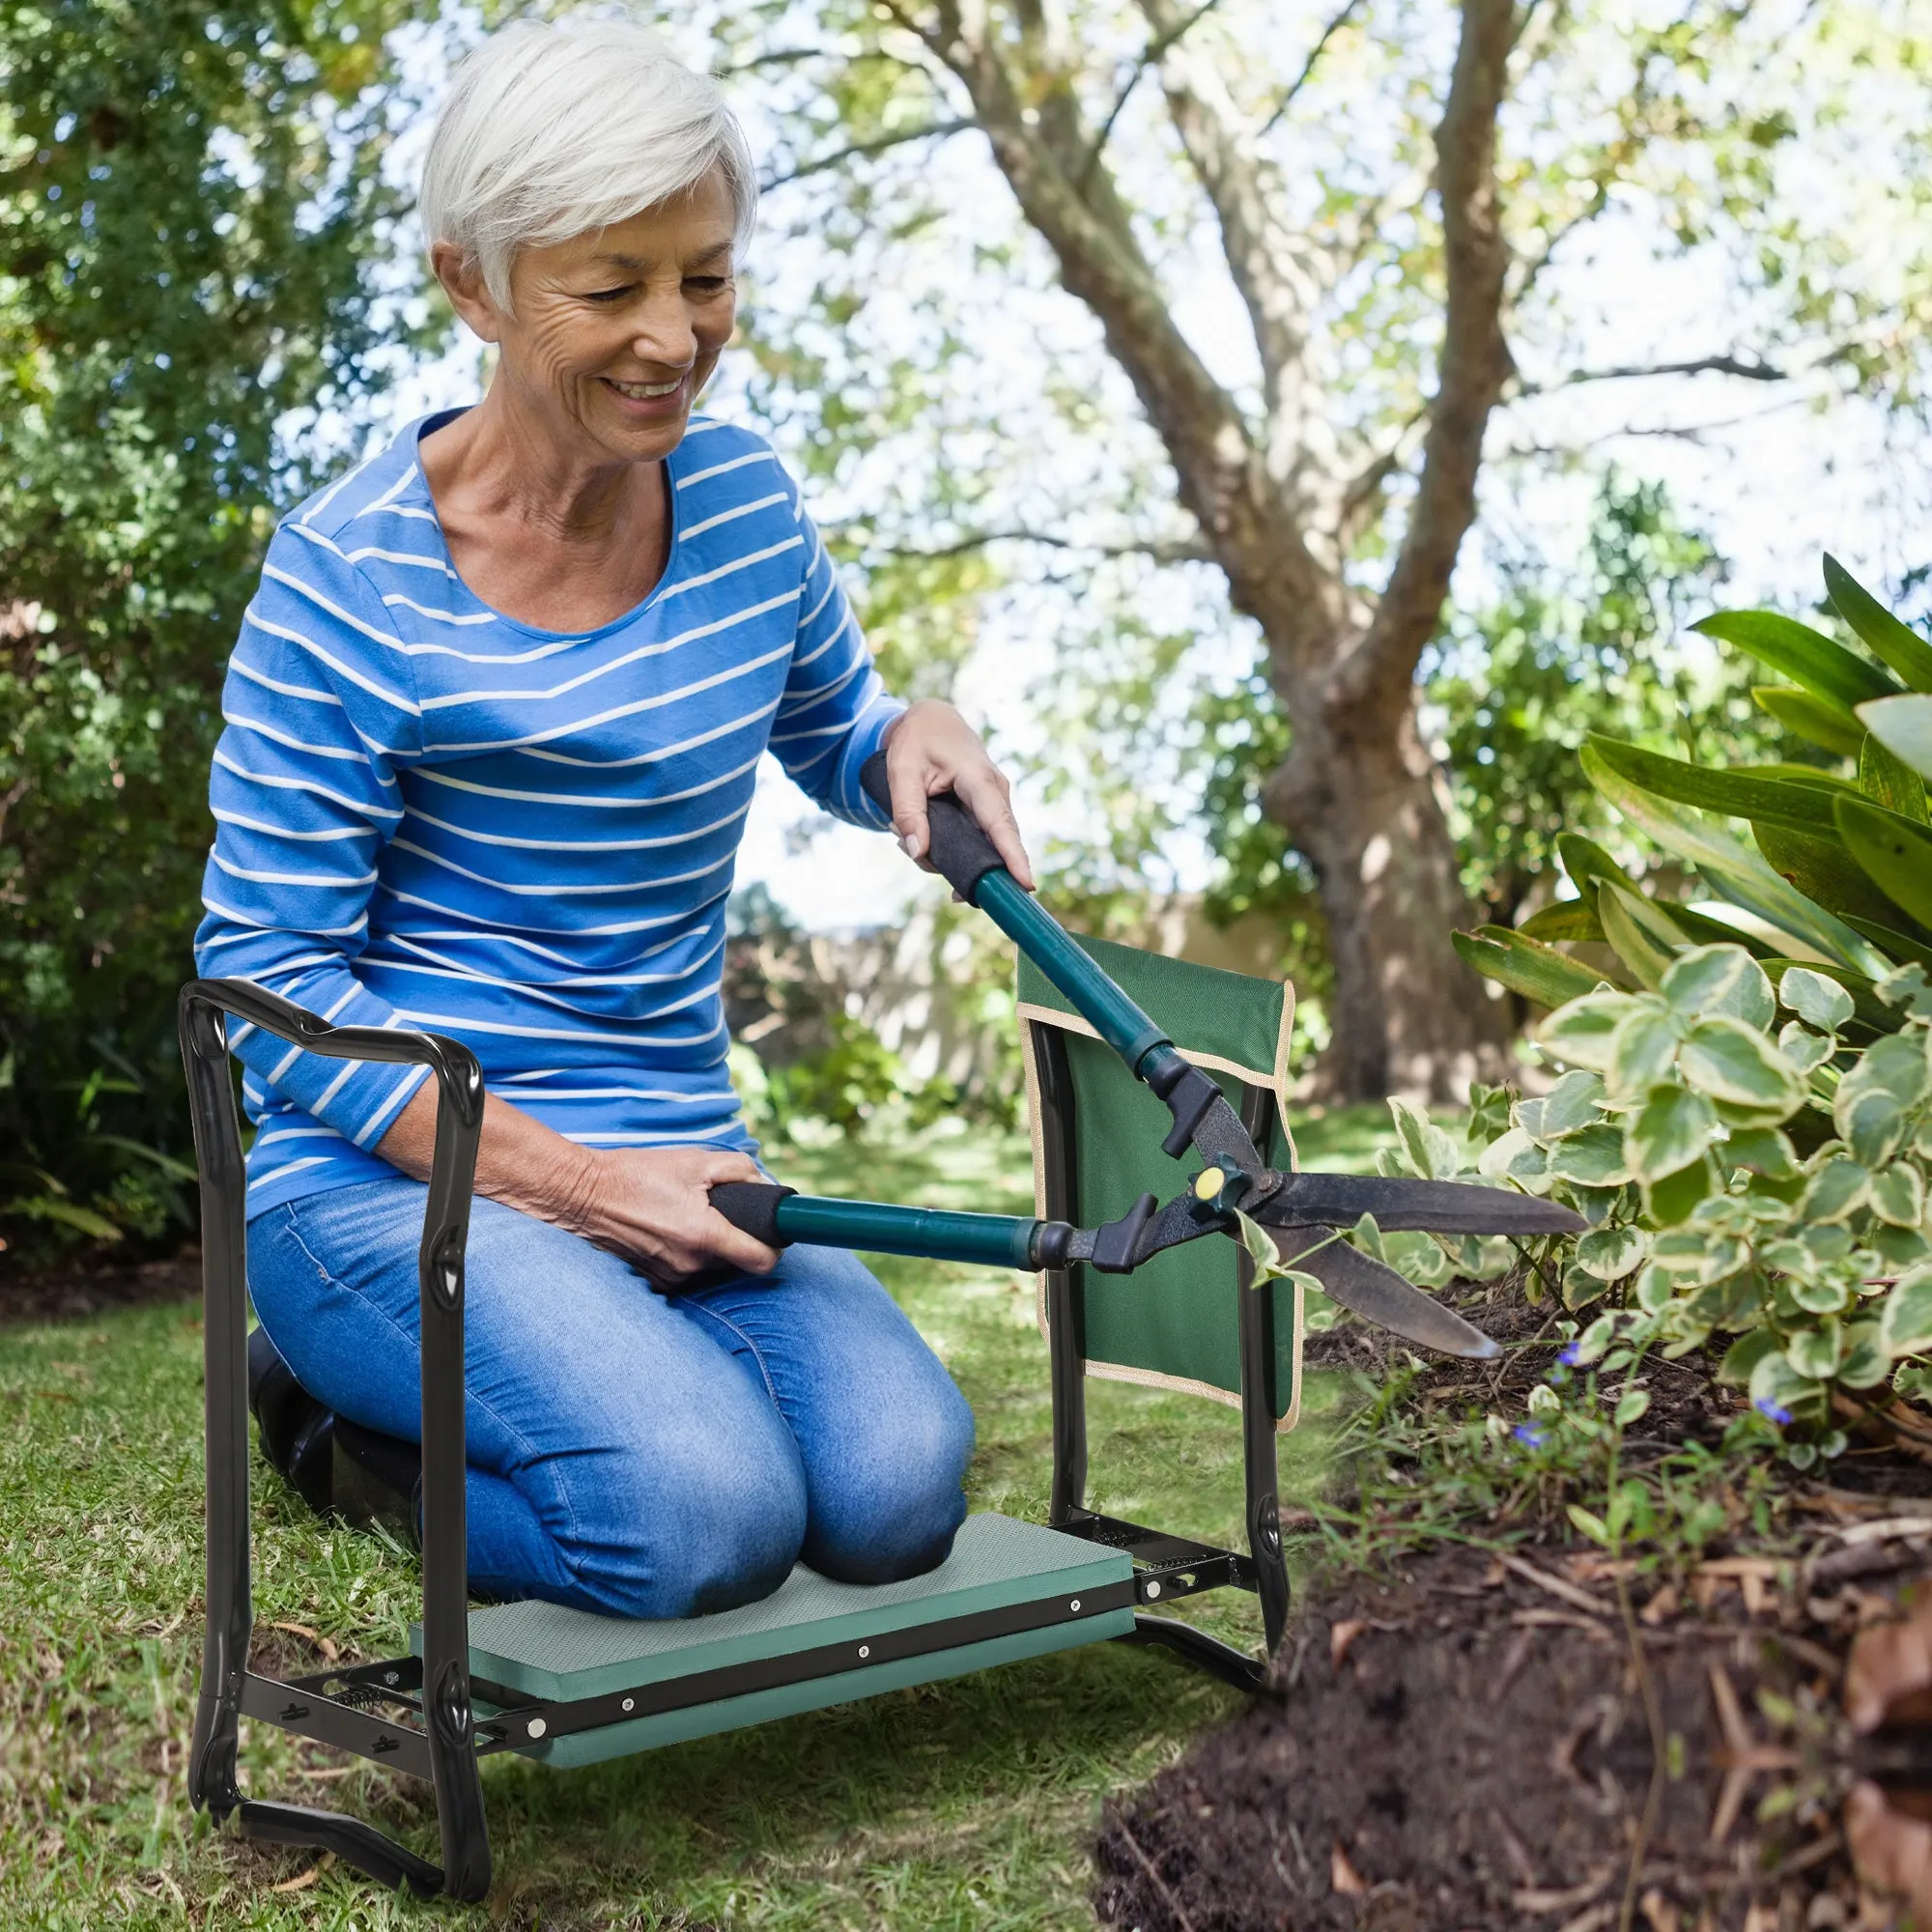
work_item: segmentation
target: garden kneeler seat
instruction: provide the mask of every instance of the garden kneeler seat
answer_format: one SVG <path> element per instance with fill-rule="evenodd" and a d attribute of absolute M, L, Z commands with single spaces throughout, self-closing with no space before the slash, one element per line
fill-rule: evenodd
<path fill-rule="evenodd" d="M 880 1586 L 842 1585 L 800 1567 L 771 1598 L 734 1610 L 668 1623 L 614 1619 L 536 1602 L 469 1606 L 467 1583 L 462 1363 L 463 1261 L 483 1097 L 481 1068 L 462 1044 L 439 1036 L 332 1026 L 246 981 L 194 981 L 183 990 L 183 1032 L 202 1177 L 208 1433 L 208 1632 L 188 1778 L 192 1800 L 259 1837 L 329 1850 L 387 1885 L 475 1900 L 489 1889 L 490 1856 L 478 1769 L 482 1757 L 508 1750 L 565 1768 L 1106 1638 L 1162 1642 L 1232 1682 L 1256 1689 L 1264 1663 L 1138 1605 L 1227 1583 L 1261 1590 L 1270 1646 L 1278 1638 L 1288 1594 L 1278 1537 L 1244 1554 L 1108 1519 L 1077 1507 L 1085 1464 L 1076 1413 L 1064 1401 L 1069 1323 L 1055 1328 L 1055 1523 L 1046 1526 L 986 1512 L 968 1517 L 947 1562 L 925 1576 Z M 426 1064 L 439 1083 L 438 1133 L 419 1260 L 423 1382 L 419 1500 L 424 1608 L 408 1656 L 283 1680 L 250 1668 L 245 1179 L 226 1039 L 228 1016 L 329 1057 Z M 433 1782 L 442 1844 L 440 1868 L 351 1816 L 242 1796 L 236 1775 L 241 1717 L 276 1725 Z M 1171 1360 L 1122 1346 L 1127 1364 L 1241 1390 L 1293 1389 L 1294 1355 L 1258 1357 L 1278 1297 L 1236 1294 L 1246 1258 L 1225 1242 L 1201 1242 L 1181 1281 L 1219 1284 L 1179 1324 L 1187 1336 L 1205 1320 L 1236 1326 L 1233 1350 L 1184 1348 Z M 1064 1102 L 1040 1147 L 1048 1171 L 1075 1150 Z M 1249 1430 L 1251 1464 L 1263 1446 L 1272 1511 L 1273 1408 Z M 1283 1025 L 1283 989 L 1262 986 L 1257 1009 Z M 304 1391 L 282 1393 L 294 1414 Z"/>

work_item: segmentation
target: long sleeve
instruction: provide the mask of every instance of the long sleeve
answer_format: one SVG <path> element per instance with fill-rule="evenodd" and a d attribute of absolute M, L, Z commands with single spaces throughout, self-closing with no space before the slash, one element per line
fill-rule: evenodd
<path fill-rule="evenodd" d="M 862 765 L 881 747 L 888 726 L 906 707 L 887 693 L 821 538 L 792 488 L 792 509 L 803 535 L 809 562 L 804 577 L 794 655 L 769 744 L 785 771 L 811 798 L 837 816 L 868 829 L 889 829 L 891 816 L 867 798 L 858 780 Z"/>
<path fill-rule="evenodd" d="M 421 753 L 421 718 L 409 651 L 388 628 L 388 612 L 362 574 L 327 536 L 291 521 L 277 531 L 228 670 L 223 696 L 224 729 L 213 757 L 210 798 L 217 829 L 206 872 L 196 959 L 201 974 L 250 980 L 338 1024 L 387 1027 L 397 1023 L 394 1009 L 358 980 L 355 964 L 366 942 L 378 854 L 404 815 L 397 771 Z M 334 1135 L 371 1149 L 425 1075 L 425 1069 L 327 1059 L 238 1026 L 230 1037 L 253 1079 L 270 1086 L 321 1125 L 292 1131 L 285 1160 L 270 1160 L 260 1179 L 327 1157 L 300 1140 Z"/>

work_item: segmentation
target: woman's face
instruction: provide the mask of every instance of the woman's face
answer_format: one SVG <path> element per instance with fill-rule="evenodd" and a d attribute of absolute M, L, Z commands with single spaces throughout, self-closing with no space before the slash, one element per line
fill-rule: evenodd
<path fill-rule="evenodd" d="M 681 440 L 692 408 L 734 328 L 733 206 L 723 174 L 715 168 L 683 195 L 600 231 L 518 253 L 511 269 L 514 316 L 503 315 L 476 275 L 440 258 L 435 264 L 466 322 L 500 349 L 496 383 L 508 384 L 519 412 L 543 424 L 561 446 L 595 461 L 654 461 L 667 455 Z"/>

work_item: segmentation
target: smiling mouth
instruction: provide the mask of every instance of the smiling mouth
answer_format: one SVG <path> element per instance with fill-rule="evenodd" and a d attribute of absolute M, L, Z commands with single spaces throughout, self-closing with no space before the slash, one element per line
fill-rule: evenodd
<path fill-rule="evenodd" d="M 610 378 L 601 378 L 607 384 L 624 396 L 638 400 L 661 399 L 672 394 L 681 387 L 684 379 L 683 375 L 666 383 L 625 382 Z"/>

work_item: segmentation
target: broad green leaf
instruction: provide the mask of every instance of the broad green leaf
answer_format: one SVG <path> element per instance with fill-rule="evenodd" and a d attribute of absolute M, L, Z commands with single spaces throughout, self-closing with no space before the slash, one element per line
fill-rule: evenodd
<path fill-rule="evenodd" d="M 1848 848 L 1834 831 L 1831 838 L 1813 837 L 1756 820 L 1751 827 L 1753 842 L 1775 872 L 1818 905 L 1842 919 L 1896 923 L 1901 916 L 1892 901 L 1851 860 Z"/>
<path fill-rule="evenodd" d="M 1916 692 L 1932 692 L 1932 647 L 1868 592 L 1829 554 L 1824 562 L 1825 583 L 1833 605 L 1864 644 Z"/>
<path fill-rule="evenodd" d="M 1833 809 L 1840 835 L 1860 866 L 1887 895 L 1921 925 L 1932 925 L 1932 828 L 1882 808 L 1845 796 L 1834 801 Z"/>
<path fill-rule="evenodd" d="M 1815 1380 L 1800 1376 L 1792 1366 L 1783 1350 L 1774 1348 L 1757 1360 L 1749 1377 L 1749 1392 L 1754 1405 L 1762 1409 L 1780 1411 L 1790 1420 L 1807 1421 L 1823 1413 L 1827 1396 Z"/>
<path fill-rule="evenodd" d="M 1595 896 L 1598 915 L 1609 944 L 1634 979 L 1647 989 L 1656 990 L 1665 971 L 1685 943 L 1683 935 L 1641 895 L 1605 881 L 1598 886 Z"/>
<path fill-rule="evenodd" d="M 1753 686 L 1752 697 L 1765 712 L 1798 736 L 1840 756 L 1858 757 L 1864 732 L 1851 709 L 1796 686 Z"/>
<path fill-rule="evenodd" d="M 1721 1158 L 1727 1166 L 1746 1169 L 1774 1179 L 1793 1178 L 1798 1171 L 1794 1150 L 1788 1137 L 1776 1127 L 1759 1126 L 1733 1129 L 1722 1144 Z"/>
<path fill-rule="evenodd" d="M 1487 924 L 1473 932 L 1456 931 L 1451 939 L 1460 956 L 1475 970 L 1537 1005 L 1556 1009 L 1602 984 L 1602 976 L 1551 949 L 1506 927 Z"/>
<path fill-rule="evenodd" d="M 1541 1150 L 1537 1149 L 1526 1132 L 1520 1126 L 1513 1126 L 1484 1149 L 1477 1162 L 1477 1171 L 1487 1179 L 1501 1179 L 1509 1174 L 1513 1162 L 1520 1156 L 1533 1154 L 1541 1161 L 1543 1157 Z"/>
<path fill-rule="evenodd" d="M 1761 962 L 1777 954 L 1780 949 L 1756 935 L 1683 902 L 1663 902 L 1673 924 L 1678 926 L 1696 944 L 1739 945 Z"/>
<path fill-rule="evenodd" d="M 1842 1221 L 1866 1201 L 1870 1178 L 1866 1169 L 1856 1160 L 1837 1154 L 1825 1162 L 1811 1177 L 1801 1202 L 1800 1212 L 1804 1221 L 1815 1223 L 1834 1223 Z"/>
<path fill-rule="evenodd" d="M 1897 692 L 1898 685 L 1885 672 L 1811 628 L 1778 613 L 1762 611 L 1714 613 L 1691 627 L 1695 630 L 1739 647 L 1812 693 L 1850 709 L 1866 700 Z"/>
<path fill-rule="evenodd" d="M 11 1199 L 0 1205 L 0 1212 L 64 1225 L 96 1240 L 113 1242 L 121 1240 L 125 1231 L 103 1215 L 55 1195 L 43 1194 Z"/>
<path fill-rule="evenodd" d="M 1661 1228 L 1675 1228 L 1687 1220 L 1699 1205 L 1721 1187 L 1721 1178 L 1709 1155 L 1643 1186 L 1645 1208 L 1652 1220 Z"/>
<path fill-rule="evenodd" d="M 1875 803 L 1924 825 L 1928 819 L 1924 780 L 1910 765 L 1888 749 L 1874 734 L 1869 734 L 1860 756 L 1859 791 Z M 1911 701 L 1907 700 L 1880 700 L 1880 702 Z"/>
<path fill-rule="evenodd" d="M 1778 980 L 1778 1001 L 1820 1033 L 1834 1034 L 1853 1016 L 1854 1005 L 1851 996 L 1833 980 L 1805 966 L 1789 966 Z"/>
<path fill-rule="evenodd" d="M 1583 1127 L 1551 1144 L 1547 1164 L 1551 1177 L 1593 1188 L 1619 1186 L 1633 1178 L 1625 1153 L 1625 1134 L 1612 1124 L 1602 1123 Z"/>
<path fill-rule="evenodd" d="M 1878 1089 L 1895 1097 L 1901 1105 L 1911 1106 L 1924 1096 L 1932 1080 L 1932 1064 L 1928 1064 L 1926 1035 L 1917 1031 L 1895 1035 L 1868 1045 L 1839 1085 L 1838 1098 Z"/>
<path fill-rule="evenodd" d="M 1816 837 L 1833 837 L 1832 798 L 1826 790 L 1778 776 L 1767 777 L 1750 770 L 1705 766 L 1655 753 L 1625 742 L 1592 734 L 1587 741 L 1589 750 L 1609 768 L 1652 795 L 1718 814 L 1761 821 Z"/>
<path fill-rule="evenodd" d="M 1932 696 L 1921 692 L 1878 699 L 1861 706 L 1858 715 L 1872 735 L 1922 779 L 1932 778 Z"/>
<path fill-rule="evenodd" d="M 1773 1331 L 1761 1327 L 1749 1330 L 1740 1336 L 1731 1344 L 1719 1364 L 1717 1374 L 1719 1381 L 1735 1386 L 1747 1385 L 1757 1364 L 1768 1355 L 1778 1353 L 1776 1337 Z"/>
<path fill-rule="evenodd" d="M 1674 1010 L 1685 1015 L 1728 1014 L 1754 1028 L 1767 1029 L 1775 1015 L 1776 1004 L 1771 981 L 1747 951 L 1736 945 L 1706 945 L 1679 956 L 1668 969 L 1659 989 Z"/>
<path fill-rule="evenodd" d="M 1843 1357 L 1843 1331 L 1836 1321 L 1827 1320 L 1816 1325 L 1799 1329 L 1788 1336 L 1784 1356 L 1795 1373 L 1810 1380 L 1822 1381 L 1833 1375 Z"/>
<path fill-rule="evenodd" d="M 1388 1102 L 1399 1139 L 1411 1172 L 1419 1178 L 1433 1179 L 1451 1179 L 1461 1171 L 1461 1153 L 1451 1136 L 1429 1121 L 1427 1116 L 1408 1102 L 1392 1097 Z"/>
<path fill-rule="evenodd" d="M 1602 1547 L 1608 1548 L 1612 1541 L 1609 1529 L 1602 1518 L 1576 1503 L 1566 1503 L 1566 1514 L 1574 1525 L 1589 1540 Z"/>
<path fill-rule="evenodd" d="M 1912 935 L 1879 922 L 1848 917 L 1847 922 L 1891 960 L 1900 964 L 1918 962 L 1932 971 L 1932 940 Z M 1892 918 L 1898 920 L 1904 916 L 1894 911 Z"/>
<path fill-rule="evenodd" d="M 1844 1330 L 1844 1351 L 1836 1378 L 1845 1386 L 1854 1389 L 1873 1387 L 1885 1379 L 1891 1366 L 1884 1346 L 1881 1323 L 1873 1321 L 1850 1323 Z"/>
<path fill-rule="evenodd" d="M 1685 1168 L 1703 1154 L 1718 1130 L 1716 1114 L 1702 1095 L 1680 1087 L 1659 1086 L 1627 1123 L 1624 1134 L 1624 1158 L 1631 1173 L 1647 1183 Z"/>
<path fill-rule="evenodd" d="M 1925 1205 L 1923 1180 L 1918 1169 L 1908 1162 L 1899 1161 L 1889 1165 L 1873 1175 L 1870 1184 L 1869 1197 L 1872 1209 L 1882 1220 L 1898 1227 L 1917 1228 L 1922 1218 Z"/>
<path fill-rule="evenodd" d="M 1855 1158 L 1870 1169 L 1887 1162 L 1902 1148 L 1911 1124 L 1910 1111 L 1891 1094 L 1881 1090 L 1866 1090 L 1847 1098 L 1841 1087 L 1839 1095 L 1834 1097 L 1833 1121 Z"/>
<path fill-rule="evenodd" d="M 1576 1252 L 1577 1264 L 1596 1279 L 1607 1283 L 1622 1279 L 1643 1262 L 1648 1247 L 1647 1237 L 1636 1227 L 1625 1226 L 1592 1230 L 1578 1237 Z"/>
<path fill-rule="evenodd" d="M 1555 848 L 1562 867 L 1582 897 L 1588 899 L 1592 885 L 1605 881 L 1619 885 L 1633 885 L 1631 878 L 1600 843 L 1579 834 L 1566 832 L 1556 836 Z"/>
<path fill-rule="evenodd" d="M 1592 900 L 1558 900 L 1542 909 L 1515 928 L 1518 934 L 1548 944 L 1563 942 L 1603 943 L 1605 934 Z"/>
<path fill-rule="evenodd" d="M 1717 894 L 1803 942 L 1810 951 L 1875 979 L 1890 963 L 1849 926 L 1814 903 L 1773 871 L 1762 857 L 1697 814 L 1651 796 L 1602 762 L 1587 743 L 1579 754 L 1579 764 L 1595 788 L 1632 823 L 1671 855 L 1695 867 Z"/>
<path fill-rule="evenodd" d="M 1634 1098 L 1666 1077 L 1674 1063 L 1685 1026 L 1678 1015 L 1651 1001 L 1634 1002 L 1610 1037 L 1608 1061 L 1602 1087 L 1620 1099 Z"/>
<path fill-rule="evenodd" d="M 1580 1266 L 1573 1263 L 1564 1268 L 1561 1279 L 1561 1299 L 1565 1309 L 1576 1312 L 1602 1298 L 1605 1291 L 1605 1284 Z"/>
<path fill-rule="evenodd" d="M 1574 1068 L 1560 1077 L 1541 1102 L 1539 1134 L 1554 1138 L 1593 1122 L 1601 1118 L 1605 1092 L 1602 1078 L 1593 1071 Z"/>
<path fill-rule="evenodd" d="M 1891 1358 L 1932 1350 L 1932 1267 L 1919 1267 L 1900 1279 L 1887 1294 L 1880 1321 L 1880 1345 Z"/>
<path fill-rule="evenodd" d="M 1628 1389 L 1619 1399 L 1612 1416 L 1614 1427 L 1625 1428 L 1632 1426 L 1648 1411 L 1651 1400 L 1648 1392 L 1641 1389 Z"/>
<path fill-rule="evenodd" d="M 1737 1019 L 1718 1014 L 1694 1025 L 1679 1051 L 1678 1065 L 1685 1080 L 1708 1098 L 1776 1114 L 1782 1119 L 1803 1105 L 1805 1092 L 1788 1064 L 1765 1036 Z"/>
<path fill-rule="evenodd" d="M 1786 1292 L 1799 1308 L 1812 1315 L 1836 1315 L 1844 1309 L 1849 1298 L 1849 1289 L 1843 1280 L 1836 1276 L 1792 1275 L 1785 1284 Z"/>
<path fill-rule="evenodd" d="M 1852 1001 L 1854 1021 L 1877 1033 L 1897 1032 L 1900 1018 L 1879 998 L 1874 980 L 1835 964 L 1827 963 L 1809 968 L 1839 986 Z M 1804 962 L 1782 959 L 1771 959 L 1762 962 L 1767 973 L 1776 983 L 1786 971 Z"/>
<path fill-rule="evenodd" d="M 1535 1031 L 1534 1038 L 1553 1057 L 1571 1065 L 1601 1072 L 1608 1065 L 1609 1042 L 1613 1029 L 1634 1003 L 1632 995 L 1596 991 L 1571 1001 L 1548 1015 Z"/>

